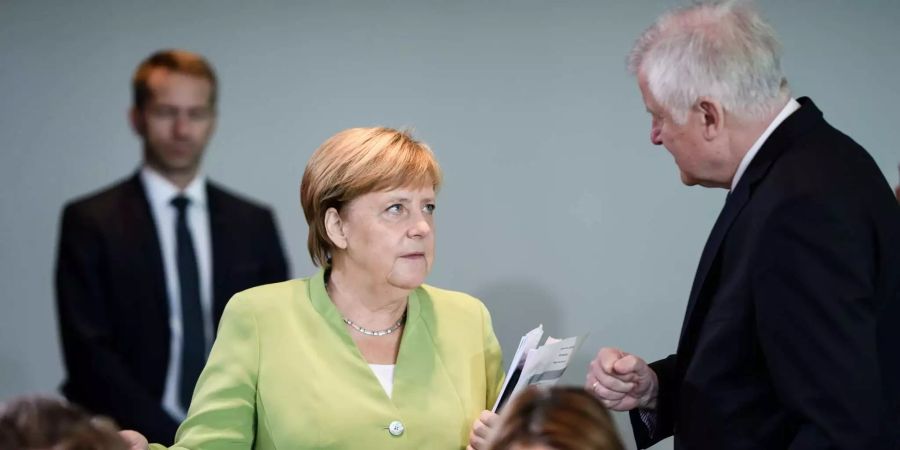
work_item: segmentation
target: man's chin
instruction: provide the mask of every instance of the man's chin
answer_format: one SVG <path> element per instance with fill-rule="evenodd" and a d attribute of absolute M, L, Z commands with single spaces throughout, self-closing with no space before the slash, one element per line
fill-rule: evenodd
<path fill-rule="evenodd" d="M 680 172 L 680 176 L 682 183 L 686 186 L 694 186 L 700 184 L 699 180 L 696 179 L 692 177 L 684 172 Z"/>
<path fill-rule="evenodd" d="M 198 171 L 200 163 L 200 158 L 196 155 L 165 155 L 165 158 L 158 155 L 151 156 L 145 155 L 145 163 L 151 167 L 161 172 L 175 174 L 186 174 Z"/>
<path fill-rule="evenodd" d="M 160 170 L 168 174 L 179 175 L 190 175 L 196 173 L 199 168 L 199 162 L 197 159 L 177 158 L 172 158 L 161 161 L 157 161 L 156 167 Z"/>

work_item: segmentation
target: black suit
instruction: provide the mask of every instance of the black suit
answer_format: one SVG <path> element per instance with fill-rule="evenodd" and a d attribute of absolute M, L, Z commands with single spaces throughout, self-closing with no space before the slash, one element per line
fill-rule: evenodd
<path fill-rule="evenodd" d="M 161 405 L 170 354 L 169 305 L 159 239 L 140 176 L 136 175 L 103 191 L 67 205 L 62 216 L 56 276 L 57 303 L 67 377 L 62 390 L 69 399 L 95 412 L 112 416 L 120 426 L 141 431 L 153 442 L 171 443 L 178 424 L 164 410 Z M 287 265 L 271 211 L 235 196 L 208 182 L 207 193 L 212 261 L 212 304 L 213 322 L 216 327 L 227 301 L 234 293 L 256 285 L 287 279 Z"/>
<path fill-rule="evenodd" d="M 800 99 L 802 107 L 786 119 L 764 143 L 726 202 L 703 252 L 691 293 L 676 355 L 651 364 L 660 382 L 655 432 L 651 435 L 635 410 L 631 418 L 638 446 L 644 448 L 675 433 L 675 449 L 794 449 L 900 449 L 900 260 L 900 209 L 878 167 L 864 149 L 825 122 L 821 113 L 810 99 Z"/>

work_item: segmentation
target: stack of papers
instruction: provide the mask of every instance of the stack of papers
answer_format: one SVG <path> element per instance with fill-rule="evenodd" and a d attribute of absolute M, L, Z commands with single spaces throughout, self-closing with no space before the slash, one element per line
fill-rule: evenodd
<path fill-rule="evenodd" d="M 539 344 L 544 332 L 541 324 L 538 327 L 530 331 L 522 337 L 505 378 L 504 384 L 493 408 L 493 412 L 498 413 L 504 404 L 517 393 L 531 385 L 538 385 L 549 386 L 555 384 L 563 374 L 570 363 L 572 357 L 584 341 L 586 335 L 568 338 L 560 340 L 549 336 L 543 346 Z"/>

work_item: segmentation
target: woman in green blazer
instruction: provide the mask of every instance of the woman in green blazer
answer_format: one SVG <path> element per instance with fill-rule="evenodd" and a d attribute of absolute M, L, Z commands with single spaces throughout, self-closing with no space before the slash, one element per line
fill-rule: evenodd
<path fill-rule="evenodd" d="M 308 246 L 314 263 L 322 268 L 312 277 L 252 288 L 234 296 L 226 307 L 210 357 L 198 381 L 188 414 L 178 431 L 173 449 L 462 449 L 466 446 L 473 422 L 494 402 L 502 381 L 501 352 L 487 310 L 479 300 L 465 294 L 423 285 L 433 263 L 435 194 L 441 183 L 441 172 L 429 148 L 402 131 L 384 128 L 359 128 L 342 131 L 325 142 L 310 159 L 301 182 L 301 201 L 309 228 Z M 135 449 L 147 448 L 146 440 L 134 432 L 123 432 Z"/>

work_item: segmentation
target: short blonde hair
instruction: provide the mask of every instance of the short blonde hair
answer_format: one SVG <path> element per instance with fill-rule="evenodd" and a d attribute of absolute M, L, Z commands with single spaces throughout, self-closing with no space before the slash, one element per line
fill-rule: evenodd
<path fill-rule="evenodd" d="M 328 266 L 334 245 L 327 235 L 324 224 L 326 211 L 332 207 L 340 211 L 341 207 L 363 194 L 407 186 L 420 187 L 429 186 L 438 192 L 442 179 L 441 170 L 428 145 L 413 138 L 409 132 L 383 127 L 369 128 L 353 128 L 341 131 L 324 142 L 311 157 L 303 174 L 300 191 L 301 203 L 309 229 L 308 238 L 308 247 L 313 263 L 318 266 Z"/>
<path fill-rule="evenodd" d="M 508 450 L 515 445 L 526 446 L 544 445 L 559 450 L 625 450 L 608 411 L 601 403 L 582 388 L 566 387 L 541 388 L 532 386 L 516 396 L 502 412 L 500 423 L 489 443 L 488 450 Z"/>

